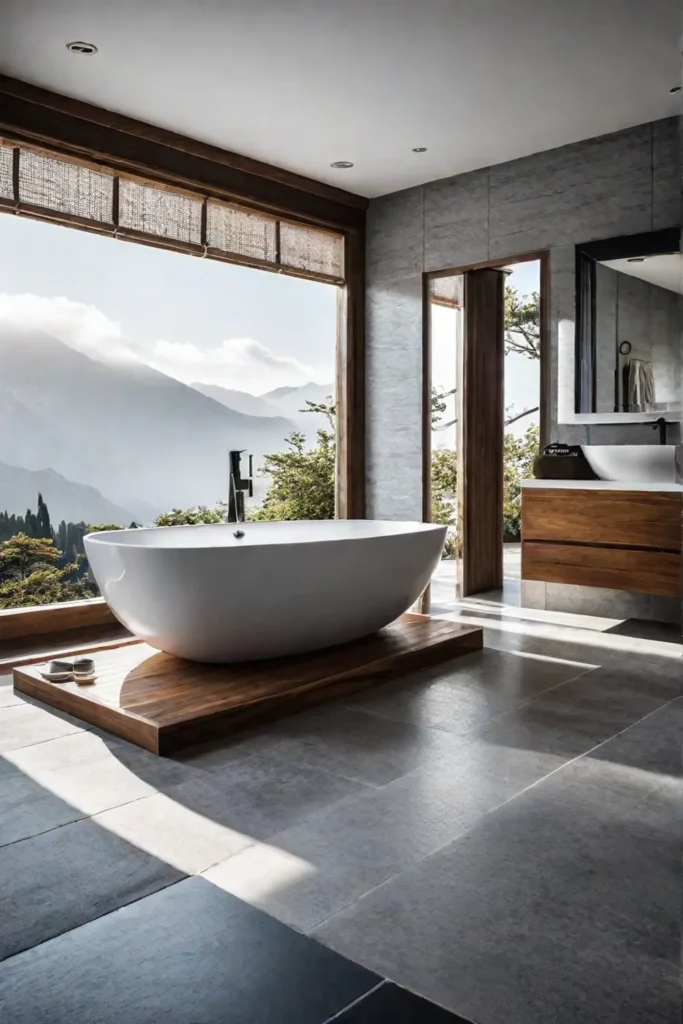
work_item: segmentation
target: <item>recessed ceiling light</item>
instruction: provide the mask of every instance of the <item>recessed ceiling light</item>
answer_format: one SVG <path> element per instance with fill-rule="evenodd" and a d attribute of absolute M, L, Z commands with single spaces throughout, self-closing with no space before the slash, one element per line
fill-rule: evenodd
<path fill-rule="evenodd" d="M 95 55 L 98 51 L 98 47 L 91 43 L 83 41 L 73 41 L 67 43 L 66 47 L 70 52 L 81 55 Z"/>
<path fill-rule="evenodd" d="M 350 161 L 340 160 L 331 163 L 330 167 L 337 169 L 347 169 L 351 168 L 355 165 Z"/>
<path fill-rule="evenodd" d="M 669 90 L 671 94 L 675 94 L 679 92 L 680 92 L 683 87 L 680 85 L 676 85 Z"/>
<path fill-rule="evenodd" d="M 423 153 L 427 151 L 427 147 L 414 147 L 411 152 L 418 153 Z"/>
<path fill-rule="evenodd" d="M 632 257 L 634 258 L 629 258 L 628 257 L 627 262 L 634 262 L 638 263 L 640 262 L 644 262 L 646 258 L 644 257 Z"/>

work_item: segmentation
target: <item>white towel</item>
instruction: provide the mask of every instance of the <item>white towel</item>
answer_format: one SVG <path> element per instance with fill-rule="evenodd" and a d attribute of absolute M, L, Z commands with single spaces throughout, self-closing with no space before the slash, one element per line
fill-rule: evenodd
<path fill-rule="evenodd" d="M 654 410 L 655 402 L 655 388 L 652 363 L 641 359 L 631 359 L 629 363 L 628 390 L 628 411 L 635 412 L 648 412 Z"/>

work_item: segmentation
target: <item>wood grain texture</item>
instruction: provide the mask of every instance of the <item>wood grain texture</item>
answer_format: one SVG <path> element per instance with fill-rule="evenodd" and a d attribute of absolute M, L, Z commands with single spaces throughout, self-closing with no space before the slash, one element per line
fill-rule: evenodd
<path fill-rule="evenodd" d="M 677 493 L 590 489 L 522 488 L 522 542 L 540 540 L 640 547 L 680 552 L 682 535 L 681 516 L 683 509 L 683 497 Z"/>
<path fill-rule="evenodd" d="M 606 547 L 531 541 L 522 545 L 522 579 L 605 588 L 668 597 L 678 597 L 681 589 L 681 555 L 675 553 L 638 550 L 628 548 Z"/>
<path fill-rule="evenodd" d="M 365 231 L 357 230 L 347 233 L 345 249 L 345 286 L 338 289 L 336 362 L 337 398 L 337 487 L 336 502 L 337 514 L 340 518 L 351 519 L 364 518 L 366 514 L 365 427 Z"/>
<path fill-rule="evenodd" d="M 464 596 L 502 587 L 503 575 L 503 455 L 504 433 L 504 273 L 498 269 L 481 269 L 465 274 L 465 299 L 466 321 L 463 360 L 463 551 L 462 575 Z"/>
<path fill-rule="evenodd" d="M 139 639 L 131 635 L 120 623 L 116 621 L 107 624 L 70 629 L 0 641 L 0 674 L 8 672 L 16 666 L 48 661 L 54 658 L 68 656 L 74 652 L 94 651 L 123 646 L 130 643 L 139 643 Z"/>
<path fill-rule="evenodd" d="M 225 736 L 247 723 L 276 717 L 374 685 L 394 676 L 443 662 L 482 647 L 483 630 L 409 613 L 374 635 L 349 644 L 299 656 L 231 666 L 194 664 L 159 652 L 142 643 L 103 652 L 96 657 L 97 681 L 94 685 L 55 684 L 42 679 L 39 666 L 14 668 L 14 690 L 28 695 L 156 753 L 163 754 L 217 736 Z"/>
<path fill-rule="evenodd" d="M 0 641 L 11 640 L 22 637 L 31 637 L 67 630 L 114 624 L 117 620 L 102 598 L 84 601 L 17 609 L 0 610 Z"/>

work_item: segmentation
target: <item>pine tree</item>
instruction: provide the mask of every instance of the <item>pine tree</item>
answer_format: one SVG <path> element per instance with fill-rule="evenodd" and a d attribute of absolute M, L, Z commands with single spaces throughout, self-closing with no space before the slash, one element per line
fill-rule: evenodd
<path fill-rule="evenodd" d="M 53 535 L 48 508 L 44 501 L 41 492 L 38 493 L 37 516 L 37 522 L 38 536 L 41 538 L 52 539 Z"/>

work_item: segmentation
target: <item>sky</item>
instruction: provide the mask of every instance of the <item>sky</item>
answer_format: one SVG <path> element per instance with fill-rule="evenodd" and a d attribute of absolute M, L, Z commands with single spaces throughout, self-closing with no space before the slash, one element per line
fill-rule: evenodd
<path fill-rule="evenodd" d="M 334 381 L 337 296 L 334 286 L 193 257 L 5 214 L 0 216 L 0 314 L 39 328 L 52 329 L 59 338 L 95 356 L 104 349 L 114 358 L 139 358 L 185 382 L 213 383 L 258 395 L 281 386 Z"/>
<path fill-rule="evenodd" d="M 198 258 L 14 216 L 0 215 L 0 315 L 52 333 L 97 358 L 138 358 L 185 382 L 213 383 L 259 395 L 280 386 L 301 385 L 311 380 L 326 384 L 334 381 L 337 297 L 334 286 Z M 507 356 L 505 367 L 505 405 L 517 411 L 539 404 L 540 367 L 521 356 Z M 447 390 L 455 384 L 453 311 L 436 307 L 433 320 L 432 383 Z M 539 263 L 531 262 L 514 265 L 507 281 L 523 295 L 539 289 Z M 533 420 L 531 416 L 512 428 L 522 433 Z M 436 443 L 453 443 L 444 431 Z"/>

